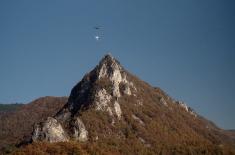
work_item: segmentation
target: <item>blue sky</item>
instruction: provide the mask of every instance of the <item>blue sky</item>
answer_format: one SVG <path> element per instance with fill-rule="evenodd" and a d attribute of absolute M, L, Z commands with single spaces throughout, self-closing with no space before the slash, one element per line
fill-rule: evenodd
<path fill-rule="evenodd" d="M 164 0 L 160 1 L 154 0 L 101 0 L 97 1 L 85 0 L 49 0 L 34 1 L 30 0 L 0 0 L 0 102 L 4 103 L 17 102 L 29 102 L 41 96 L 68 96 L 72 87 L 82 79 L 83 75 L 95 67 L 104 54 L 111 52 L 113 56 L 117 58 L 126 69 L 152 85 L 160 87 L 174 98 L 184 101 L 200 114 L 213 121 L 222 128 L 230 129 L 235 127 L 235 97 L 235 12 L 233 0 L 177 0 Z M 101 37 L 100 42 L 93 39 L 97 32 Z M 102 29 L 98 32 L 92 28 L 97 25 L 101 25 Z"/>

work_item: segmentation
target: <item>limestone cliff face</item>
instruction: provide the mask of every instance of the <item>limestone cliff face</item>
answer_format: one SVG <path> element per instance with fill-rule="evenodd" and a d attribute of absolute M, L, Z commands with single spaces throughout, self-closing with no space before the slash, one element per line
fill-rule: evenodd
<path fill-rule="evenodd" d="M 35 125 L 35 127 L 32 138 L 33 141 L 47 141 L 52 142 L 67 141 L 73 139 L 80 141 L 88 141 L 88 132 L 82 120 L 79 116 L 80 111 L 84 110 L 86 108 L 93 108 L 97 111 L 101 111 L 108 114 L 114 123 L 116 118 L 118 121 L 122 116 L 122 112 L 118 99 L 123 95 L 132 95 L 136 91 L 136 87 L 134 86 L 133 82 L 127 80 L 127 74 L 119 62 L 110 55 L 106 55 L 95 68 L 95 69 L 86 75 L 84 77 L 72 90 L 67 104 L 53 117 L 49 117 L 46 121 Z"/>
<path fill-rule="evenodd" d="M 35 129 L 33 135 L 33 141 L 41 140 L 45 140 L 49 142 L 67 141 L 69 140 L 67 135 L 66 134 L 66 133 L 59 122 L 54 118 L 50 117 L 48 117 L 46 121 L 39 124 L 35 125 Z"/>

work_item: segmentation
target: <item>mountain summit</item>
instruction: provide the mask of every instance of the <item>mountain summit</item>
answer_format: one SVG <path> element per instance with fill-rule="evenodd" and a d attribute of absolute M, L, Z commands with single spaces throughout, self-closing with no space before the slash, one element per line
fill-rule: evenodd
<path fill-rule="evenodd" d="M 106 149 L 125 154 L 129 153 L 134 154 L 139 151 L 144 151 L 157 154 L 166 151 L 173 151 L 183 147 L 183 153 L 191 152 L 196 153 L 200 153 L 204 151 L 208 151 L 214 153 L 218 150 L 222 152 L 224 146 L 230 145 L 231 141 L 219 128 L 199 115 L 195 112 L 183 102 L 174 100 L 162 90 L 151 86 L 125 70 L 117 60 L 109 54 L 104 56 L 97 66 L 90 72 L 84 76 L 78 84 L 74 86 L 69 97 L 68 101 L 60 111 L 53 117 L 49 117 L 43 122 L 35 124 L 32 137 L 32 141 L 36 142 L 40 141 L 55 142 L 65 142 L 73 140 L 90 144 L 96 144 L 102 147 L 107 145 Z"/>
<path fill-rule="evenodd" d="M 44 122 L 36 125 L 33 135 L 33 141 L 46 140 L 50 142 L 67 141 L 72 138 L 81 141 L 86 141 L 88 138 L 88 133 L 83 122 L 80 118 L 81 111 L 86 109 L 93 108 L 98 111 L 101 111 L 108 114 L 112 119 L 112 124 L 117 120 L 121 119 L 122 111 L 118 100 L 122 95 L 126 95 L 130 96 L 132 93 L 136 91 L 136 87 L 134 86 L 133 82 L 127 80 L 127 75 L 128 75 L 118 61 L 109 54 L 104 56 L 104 57 L 96 67 L 89 73 L 72 89 L 68 102 L 57 114 L 54 118 L 50 117 Z"/>

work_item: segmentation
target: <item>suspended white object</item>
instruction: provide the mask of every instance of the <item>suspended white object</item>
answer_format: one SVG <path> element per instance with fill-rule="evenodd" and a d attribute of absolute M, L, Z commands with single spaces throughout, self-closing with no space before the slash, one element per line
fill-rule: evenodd
<path fill-rule="evenodd" d="M 95 36 L 95 38 L 97 41 L 101 39 L 100 38 L 99 36 Z"/>

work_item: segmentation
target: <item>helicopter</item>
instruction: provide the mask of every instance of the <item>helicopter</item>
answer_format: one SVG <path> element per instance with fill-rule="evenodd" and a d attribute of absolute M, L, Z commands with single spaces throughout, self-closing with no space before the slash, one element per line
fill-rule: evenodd
<path fill-rule="evenodd" d="M 96 31 L 97 30 L 101 29 L 101 26 L 95 26 L 93 27 Z"/>

